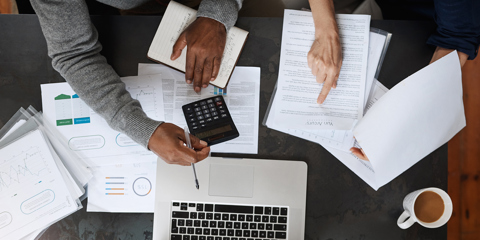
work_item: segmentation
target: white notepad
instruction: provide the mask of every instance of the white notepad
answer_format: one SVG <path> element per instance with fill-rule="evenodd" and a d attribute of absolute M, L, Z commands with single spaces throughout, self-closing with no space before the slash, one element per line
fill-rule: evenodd
<path fill-rule="evenodd" d="M 168 6 L 157 31 L 147 54 L 148 58 L 154 61 L 163 63 L 180 71 L 185 72 L 187 46 L 182 52 L 181 56 L 173 62 L 170 58 L 174 44 L 180 35 L 196 18 L 196 11 L 188 7 L 173 1 L 171 1 Z M 219 73 L 215 81 L 209 83 L 220 88 L 225 88 L 229 80 L 245 42 L 249 32 L 236 27 L 232 27 L 227 34 L 227 38 Z"/>

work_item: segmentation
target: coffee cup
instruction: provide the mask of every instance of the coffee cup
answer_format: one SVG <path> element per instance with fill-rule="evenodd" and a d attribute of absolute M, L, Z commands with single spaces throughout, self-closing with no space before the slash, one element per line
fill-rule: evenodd
<path fill-rule="evenodd" d="M 398 219 L 397 223 L 400 228 L 405 229 L 410 227 L 416 222 L 425 227 L 430 228 L 436 228 L 441 226 L 448 222 L 452 214 L 453 206 L 451 199 L 447 193 L 441 189 L 437 188 L 426 188 L 424 189 L 418 190 L 411 193 L 406 196 L 403 202 L 404 211 Z"/>

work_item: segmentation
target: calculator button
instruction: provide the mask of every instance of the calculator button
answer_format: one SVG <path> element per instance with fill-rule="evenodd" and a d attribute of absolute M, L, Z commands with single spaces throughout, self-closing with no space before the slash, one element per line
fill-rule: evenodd
<path fill-rule="evenodd" d="M 223 118 L 227 117 L 227 114 L 221 114 L 222 119 Z"/>
<path fill-rule="evenodd" d="M 211 114 L 210 113 L 206 113 L 205 116 L 205 118 L 210 118 L 211 116 Z"/>
<path fill-rule="evenodd" d="M 189 119 L 190 122 L 194 122 L 195 120 L 195 118 L 189 118 Z"/>
<path fill-rule="evenodd" d="M 186 107 L 185 110 L 187 112 L 192 112 L 192 107 Z"/>
<path fill-rule="evenodd" d="M 215 116 L 214 115 L 213 120 L 218 120 L 219 118 L 219 116 Z"/>
<path fill-rule="evenodd" d="M 213 100 L 212 99 L 208 99 L 207 102 L 208 103 L 213 103 Z"/>
<path fill-rule="evenodd" d="M 205 122 L 205 120 L 200 120 L 199 122 L 200 124 L 204 124 Z"/>
<path fill-rule="evenodd" d="M 201 108 L 199 107 L 195 107 L 194 110 L 197 111 L 201 111 Z"/>
<path fill-rule="evenodd" d="M 222 105 L 223 106 L 219 106 L 218 109 L 224 109 L 224 106 Z M 196 109 L 195 111 L 197 111 Z"/>
<path fill-rule="evenodd" d="M 206 114 L 210 112 L 209 111 L 208 109 L 204 109 L 206 110 L 202 110 L 204 111 L 202 112 Z"/>
<path fill-rule="evenodd" d="M 207 122 L 211 122 L 212 120 L 212 118 L 207 118 L 206 120 Z"/>
<path fill-rule="evenodd" d="M 192 130 L 196 130 L 200 127 L 197 126 L 194 126 L 193 125 Z"/>
<path fill-rule="evenodd" d="M 200 105 L 202 105 L 202 106 L 207 104 L 206 101 L 202 101 L 201 103 L 200 101 Z"/>
<path fill-rule="evenodd" d="M 199 119 L 197 120 L 200 120 L 205 119 L 203 118 L 205 117 L 201 116 L 196 117 Z"/>
<path fill-rule="evenodd" d="M 212 111 L 211 115 L 212 113 L 212 116 L 217 116 L 219 114 L 215 111 Z"/>
<path fill-rule="evenodd" d="M 216 96 L 215 101 L 221 101 L 221 97 L 217 97 Z"/>
<path fill-rule="evenodd" d="M 203 112 L 199 111 L 197 112 L 196 113 L 197 117 L 198 116 L 202 115 L 202 113 Z"/>
<path fill-rule="evenodd" d="M 196 122 L 192 122 L 191 125 L 193 126 L 197 126 L 199 124 Z"/>
<path fill-rule="evenodd" d="M 220 110 L 220 113 L 226 113 L 226 110 Z"/>
<path fill-rule="evenodd" d="M 193 105 L 192 103 L 193 107 L 199 107 L 200 106 L 199 103 L 193 103 Z"/>
<path fill-rule="evenodd" d="M 206 124 L 201 124 L 200 127 L 202 128 L 206 127 Z"/>
<path fill-rule="evenodd" d="M 216 110 L 216 108 L 210 108 L 210 109 L 211 112 L 215 112 Z"/>
<path fill-rule="evenodd" d="M 216 105 L 219 106 L 223 105 L 223 103 L 221 102 L 216 102 Z"/>
<path fill-rule="evenodd" d="M 211 103 L 210 104 L 209 102 L 208 107 L 211 108 L 215 107 L 215 104 Z"/>
<path fill-rule="evenodd" d="M 190 118 L 195 117 L 195 115 L 193 112 L 186 115 L 188 116 L 186 117 Z"/>
<path fill-rule="evenodd" d="M 208 106 L 207 105 L 203 105 L 201 108 L 205 110 L 206 109 L 208 109 Z"/>

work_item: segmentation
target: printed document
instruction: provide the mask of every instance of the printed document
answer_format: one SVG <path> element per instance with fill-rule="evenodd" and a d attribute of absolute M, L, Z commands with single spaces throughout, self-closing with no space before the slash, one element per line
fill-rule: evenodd
<path fill-rule="evenodd" d="M 172 116 L 165 115 L 165 119 L 173 119 L 172 123 L 182 128 L 187 126 L 181 106 L 202 99 L 217 95 L 223 95 L 224 98 L 233 120 L 239 132 L 240 136 L 229 141 L 211 146 L 211 151 L 218 153 L 227 153 L 258 154 L 258 148 L 259 103 L 260 89 L 260 69 L 256 67 L 236 67 L 233 73 L 228 87 L 224 90 L 210 85 L 199 94 L 193 91 L 192 85 L 185 83 L 185 75 L 168 67 L 158 64 L 139 64 L 139 75 L 159 73 L 167 80 L 168 89 L 164 89 L 164 95 L 170 96 L 173 95 L 173 98 L 169 98 L 165 103 L 166 115 L 171 112 L 166 109 L 171 109 Z M 172 76 L 175 80 L 172 85 Z M 171 90 L 173 84 L 173 91 Z"/>
<path fill-rule="evenodd" d="M 152 162 L 150 157 L 142 158 L 148 162 L 142 162 L 93 167 L 94 177 L 89 183 L 88 192 L 88 199 L 87 212 L 111 212 L 154 213 L 155 188 L 156 176 L 156 160 Z"/>
<path fill-rule="evenodd" d="M 275 124 L 275 106 L 279 99 L 275 97 L 270 110 L 266 125 L 270 128 L 285 132 L 285 129 L 290 134 L 311 141 L 315 142 L 325 147 L 335 148 L 346 152 L 350 152 L 349 149 L 353 146 L 355 141 L 354 139 L 352 130 L 307 130 L 286 128 Z M 383 49 L 385 45 L 385 35 L 373 32 L 370 32 L 370 39 L 367 72 L 367 79 L 366 84 L 368 89 L 372 88 L 372 82 L 378 82 L 374 79 L 375 73 L 378 67 L 380 58 Z M 365 100 L 370 99 L 369 93 L 370 95 L 371 90 L 365 91 L 366 95 Z M 363 110 L 365 114 L 367 109 Z"/>
<path fill-rule="evenodd" d="M 35 130 L 21 138 L 0 149 L 0 239 L 19 239 L 28 235 L 34 231 L 44 229 L 53 223 L 74 212 L 78 209 L 78 205 L 72 197 L 50 151 L 45 139 L 39 130 Z"/>
<path fill-rule="evenodd" d="M 400 82 L 381 98 L 358 123 L 354 130 L 354 135 L 369 159 L 375 171 L 375 176 L 378 186 L 389 182 L 439 147 L 446 143 L 466 125 L 463 102 L 461 70 L 457 52 L 455 51 L 422 69 Z"/>
<path fill-rule="evenodd" d="M 276 124 L 293 129 L 312 130 L 324 129 L 351 130 L 356 121 L 363 117 L 363 106 L 365 95 L 365 89 L 370 23 L 370 15 L 362 15 L 340 14 L 336 15 L 343 52 L 343 63 L 337 83 L 337 88 L 331 90 L 324 103 L 320 105 L 316 101 L 323 84 L 318 84 L 307 63 L 307 55 L 314 40 L 314 27 L 313 18 L 310 12 L 290 10 L 285 10 L 279 73 L 277 95 L 278 101 L 275 108 Z"/>
<path fill-rule="evenodd" d="M 55 83 L 51 84 L 42 84 L 42 102 L 45 118 L 52 123 L 65 138 L 69 148 L 76 152 L 78 156 L 94 165 L 107 165 L 115 163 L 130 163 L 138 161 L 139 156 L 150 155 L 153 159 L 157 159 L 154 154 L 138 144 L 124 134 L 111 129 L 103 118 L 86 105 L 71 88 L 67 83 Z M 131 94 L 132 98 L 139 100 L 143 109 L 150 118 L 157 120 L 163 120 L 164 118 L 161 75 L 149 75 L 151 76 L 128 77 L 122 78 L 126 85 L 127 91 Z"/>

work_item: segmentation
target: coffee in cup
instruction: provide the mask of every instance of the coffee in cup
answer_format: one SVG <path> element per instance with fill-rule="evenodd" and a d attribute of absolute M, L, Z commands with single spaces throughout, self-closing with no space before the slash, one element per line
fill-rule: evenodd
<path fill-rule="evenodd" d="M 446 192 L 438 188 L 426 188 L 411 193 L 406 196 L 403 203 L 403 206 L 405 210 L 399 218 L 397 223 L 400 228 L 405 229 L 417 222 L 421 225 L 428 228 L 435 228 L 444 225 L 450 218 L 453 210 L 453 206 L 450 198 Z"/>

